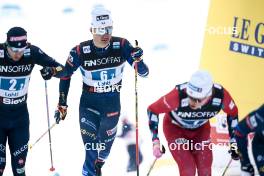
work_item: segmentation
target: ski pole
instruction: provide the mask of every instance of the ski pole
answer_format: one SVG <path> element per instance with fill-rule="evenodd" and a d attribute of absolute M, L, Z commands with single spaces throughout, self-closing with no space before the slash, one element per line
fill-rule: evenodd
<path fill-rule="evenodd" d="M 150 175 L 151 171 L 152 171 L 155 164 L 157 160 L 157 158 L 155 158 L 155 159 L 150 167 L 148 172 L 147 175 L 148 176 Z M 165 150 L 166 151 L 164 146 L 162 144 L 162 153 L 165 154 Z"/>
<path fill-rule="evenodd" d="M 135 115 L 136 125 L 135 123 L 136 131 L 136 162 L 137 176 L 139 176 L 139 144 L 138 140 L 139 136 L 138 123 L 138 99 L 137 82 L 138 66 L 136 61 L 134 61 L 135 63 Z M 136 47 L 138 46 L 138 42 L 136 39 L 135 42 Z"/>
<path fill-rule="evenodd" d="M 232 161 L 232 157 L 229 161 L 222 174 L 222 176 L 225 176 L 226 172 L 228 169 Z"/>
<path fill-rule="evenodd" d="M 46 102 L 47 118 L 48 126 L 49 142 L 50 154 L 51 166 L 50 171 L 54 171 L 55 169 L 53 165 L 53 161 L 52 148 L 51 138 L 50 127 L 51 129 L 50 125 L 49 112 L 48 96 L 47 87 L 47 82 L 45 79 L 45 90 Z"/>
<path fill-rule="evenodd" d="M 29 149 L 32 149 L 35 145 L 36 144 L 50 131 L 56 124 L 56 122 L 49 128 L 47 128 L 49 129 L 45 131 L 33 144 L 29 145 Z"/>

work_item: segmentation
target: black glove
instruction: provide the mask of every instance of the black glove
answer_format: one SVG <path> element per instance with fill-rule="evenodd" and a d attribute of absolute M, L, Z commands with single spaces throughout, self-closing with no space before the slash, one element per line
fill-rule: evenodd
<path fill-rule="evenodd" d="M 134 61 L 138 62 L 142 60 L 141 58 L 143 54 L 143 50 L 139 47 L 135 47 L 135 49 L 134 47 L 131 53 L 131 57 L 135 60 Z"/>
<path fill-rule="evenodd" d="M 52 67 L 44 67 L 39 71 L 41 72 L 41 76 L 42 76 L 44 80 L 48 80 L 51 79 L 55 72 L 54 68 Z"/>
<path fill-rule="evenodd" d="M 239 160 L 240 159 L 238 151 L 238 148 L 235 138 L 232 138 L 230 141 L 230 146 L 229 153 L 231 154 L 231 158 L 234 160 Z"/>
<path fill-rule="evenodd" d="M 57 110 L 55 110 L 55 114 L 54 117 L 56 121 L 57 124 L 59 124 L 60 120 L 64 120 L 67 114 L 67 107 L 69 106 L 65 105 L 67 106 L 58 105 L 57 108 Z"/>
<path fill-rule="evenodd" d="M 254 176 L 254 170 L 253 166 L 249 163 L 243 166 L 242 164 L 241 169 L 242 175 Z"/>

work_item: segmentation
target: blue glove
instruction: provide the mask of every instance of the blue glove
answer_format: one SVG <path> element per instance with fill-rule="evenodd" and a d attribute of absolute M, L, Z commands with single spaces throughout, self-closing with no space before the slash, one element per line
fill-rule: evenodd
<path fill-rule="evenodd" d="M 44 80 L 48 80 L 52 78 L 52 77 L 55 73 L 55 71 L 53 67 L 44 67 L 40 70 L 41 74 L 41 75 Z"/>
<path fill-rule="evenodd" d="M 55 114 L 54 117 L 57 124 L 59 124 L 60 120 L 64 120 L 67 114 L 67 107 L 69 106 L 65 105 L 67 106 L 58 105 L 57 108 L 57 110 L 55 110 Z"/>
<path fill-rule="evenodd" d="M 142 60 L 141 58 L 143 54 L 143 50 L 139 47 L 136 47 L 132 49 L 131 56 L 132 57 L 134 61 L 138 62 Z"/>

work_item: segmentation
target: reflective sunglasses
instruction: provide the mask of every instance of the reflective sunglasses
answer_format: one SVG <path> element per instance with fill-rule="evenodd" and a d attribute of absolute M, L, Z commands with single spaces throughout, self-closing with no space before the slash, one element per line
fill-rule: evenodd
<path fill-rule="evenodd" d="M 25 51 L 23 50 L 25 50 L 27 46 L 26 46 L 22 48 L 17 48 L 8 46 L 8 47 L 11 51 L 15 53 L 20 53 Z"/>
<path fill-rule="evenodd" d="M 110 36 L 112 34 L 113 28 L 112 26 L 108 26 L 110 27 L 96 28 L 92 28 L 92 34 L 101 35 L 109 34 Z"/>

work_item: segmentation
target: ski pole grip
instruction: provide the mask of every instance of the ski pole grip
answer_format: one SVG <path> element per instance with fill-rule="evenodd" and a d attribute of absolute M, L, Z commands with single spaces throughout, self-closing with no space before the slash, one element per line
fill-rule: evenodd
<path fill-rule="evenodd" d="M 138 47 L 138 40 L 135 40 L 135 46 Z"/>
<path fill-rule="evenodd" d="M 166 150 L 163 144 L 162 146 L 162 150 L 161 151 L 164 155 L 166 151 Z"/>

